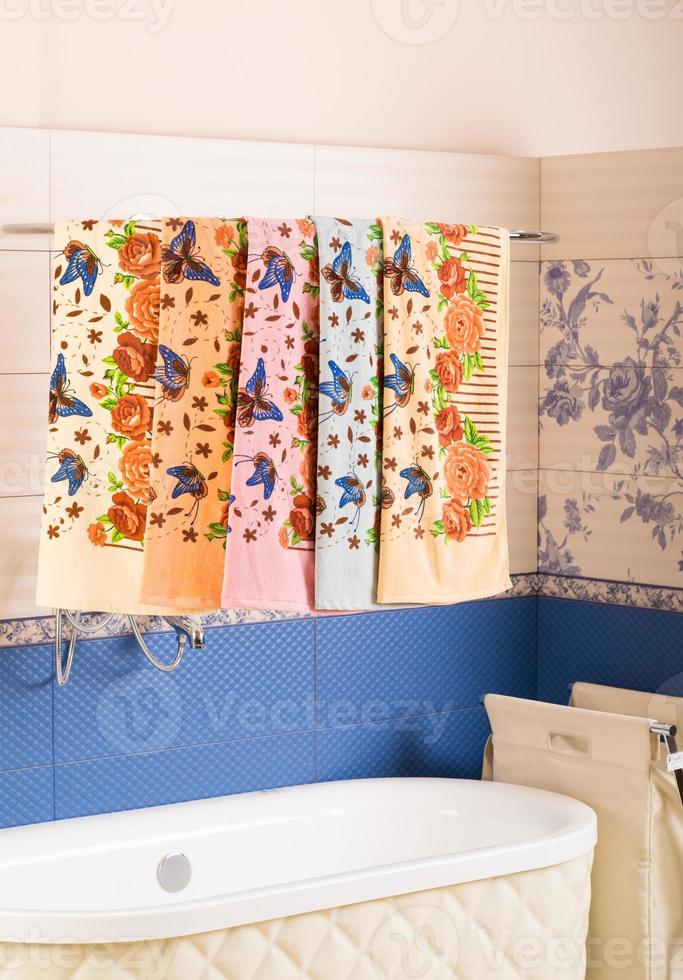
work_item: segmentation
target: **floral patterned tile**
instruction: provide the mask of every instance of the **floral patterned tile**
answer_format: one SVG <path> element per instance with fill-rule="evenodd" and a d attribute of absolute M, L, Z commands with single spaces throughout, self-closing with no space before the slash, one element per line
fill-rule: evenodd
<path fill-rule="evenodd" d="M 543 262 L 541 267 L 540 344 L 541 362 L 557 390 L 557 399 L 571 412 L 578 412 L 587 402 L 595 385 L 603 382 L 606 375 L 598 368 L 624 363 L 648 367 L 681 366 L 683 355 L 683 259 L 669 263 L 664 271 L 651 260 L 642 259 L 601 261 L 576 259 L 569 261 Z M 576 365 L 578 374 L 569 377 L 563 367 L 568 364 Z"/>
<path fill-rule="evenodd" d="M 536 578 L 536 589 L 539 596 L 601 603 L 683 613 L 683 588 L 649 586 L 632 583 L 557 575 L 539 574 Z"/>
<path fill-rule="evenodd" d="M 539 541 L 538 570 L 542 573 L 570 576 L 580 576 L 651 585 L 683 587 L 683 480 L 666 477 L 620 477 L 607 474 L 544 469 L 540 473 L 538 525 Z"/>
<path fill-rule="evenodd" d="M 588 396 L 570 405 L 558 391 L 558 379 L 578 388 L 586 381 L 584 369 L 578 365 L 563 365 L 561 373 L 551 378 L 543 377 L 539 406 L 540 446 L 540 467 L 546 469 L 571 465 L 574 469 L 660 476 L 683 479 L 683 368 L 649 368 L 626 359 L 623 363 L 594 370 L 588 383 Z"/>

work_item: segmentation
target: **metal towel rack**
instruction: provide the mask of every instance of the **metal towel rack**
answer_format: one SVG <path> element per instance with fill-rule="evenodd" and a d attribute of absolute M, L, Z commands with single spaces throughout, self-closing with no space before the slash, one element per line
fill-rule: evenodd
<path fill-rule="evenodd" d="M 560 236 L 556 233 L 539 230 L 532 230 L 514 229 L 509 232 L 510 239 L 517 242 L 533 244 L 554 244 L 560 242 Z M 48 235 L 54 233 L 54 225 L 50 223 L 18 223 L 16 224 L 6 224 L 1 227 L 2 233 L 8 235 Z"/>
<path fill-rule="evenodd" d="M 672 724 L 653 722 L 650 726 L 650 732 L 658 737 L 659 741 L 665 745 L 669 755 L 676 755 L 678 751 L 676 738 L 678 731 L 676 724 Z M 674 768 L 674 773 L 680 800 L 683 806 L 683 770 L 679 768 Z M 570 696 L 574 685 L 574 682 L 568 683 L 568 688 Z"/>

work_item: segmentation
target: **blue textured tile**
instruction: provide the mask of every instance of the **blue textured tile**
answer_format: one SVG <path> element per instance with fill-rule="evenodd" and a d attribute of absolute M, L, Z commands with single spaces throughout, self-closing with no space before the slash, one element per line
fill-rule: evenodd
<path fill-rule="evenodd" d="M 55 765 L 55 810 L 57 819 L 81 815 L 130 809 L 310 782 L 313 778 L 313 734 L 297 734 L 236 741 L 66 764 Z"/>
<path fill-rule="evenodd" d="M 14 648 L 7 648 L 0 651 L 0 770 L 16 769 L 52 763 L 52 701 L 51 678 L 52 667 L 51 648 L 45 645 Z"/>
<path fill-rule="evenodd" d="M 39 768 L 22 769 L 0 773 L 0 827 L 7 827 L 53 820 L 53 766 L 43 766 Z"/>
<path fill-rule="evenodd" d="M 238 738 L 250 738 L 277 733 L 308 730 L 312 727 L 313 623 L 305 619 L 207 630 L 205 650 L 188 651 L 179 669 L 166 675 L 151 667 L 131 637 L 107 638 L 79 644 L 71 679 L 66 687 L 55 691 L 55 760 L 59 762 L 125 754 Z M 175 639 L 167 635 L 147 637 L 155 654 L 168 658 Z"/>
<path fill-rule="evenodd" d="M 342 779 L 396 776 L 427 776 L 480 778 L 484 743 L 490 731 L 484 708 L 458 710 L 430 716 L 395 719 L 390 721 L 347 728 L 330 729 L 316 733 L 317 750 L 317 778 L 322 781 Z"/>
<path fill-rule="evenodd" d="M 519 598 L 389 612 L 320 620 L 317 627 L 317 726 L 324 728 L 446 709 L 479 705 L 483 693 L 493 692 L 533 698 L 536 688 L 536 598 Z"/>
<path fill-rule="evenodd" d="M 556 599 L 543 598 L 539 600 L 538 615 L 539 678 L 538 698 L 566 704 L 569 684 L 578 680 L 647 691 L 662 691 L 683 696 L 683 615 L 677 613 Z"/>

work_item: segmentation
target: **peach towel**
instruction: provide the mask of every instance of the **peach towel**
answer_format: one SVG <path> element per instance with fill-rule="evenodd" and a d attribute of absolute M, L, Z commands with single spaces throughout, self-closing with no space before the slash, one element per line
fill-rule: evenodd
<path fill-rule="evenodd" d="M 494 595 L 510 588 L 505 503 L 505 421 L 507 388 L 508 298 L 508 234 L 502 229 L 383 218 L 384 242 L 385 365 L 384 394 L 382 514 L 378 590 L 378 602 L 452 603 Z"/>

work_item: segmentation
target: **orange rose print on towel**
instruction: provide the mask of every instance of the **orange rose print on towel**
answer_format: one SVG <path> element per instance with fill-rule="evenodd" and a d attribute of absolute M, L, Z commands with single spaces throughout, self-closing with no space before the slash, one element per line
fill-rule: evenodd
<path fill-rule="evenodd" d="M 430 374 L 431 412 L 438 435 L 440 454 L 446 454 L 443 471 L 446 485 L 441 491 L 443 501 L 441 518 L 434 520 L 430 529 L 434 537 L 444 536 L 445 541 L 463 541 L 473 528 L 480 527 L 491 513 L 491 503 L 487 494 L 491 471 L 485 459 L 494 449 L 488 437 L 480 431 L 466 408 L 475 405 L 475 394 L 466 389 L 475 373 L 483 373 L 482 343 L 486 330 L 485 313 L 491 302 L 480 286 L 476 271 L 472 268 L 467 248 L 468 235 L 474 249 L 478 228 L 428 223 L 425 228 L 437 245 L 431 263 L 440 285 L 436 309 L 443 314 L 443 335 L 433 340 L 437 353 Z"/>
<path fill-rule="evenodd" d="M 415 227 L 414 238 L 388 222 L 384 230 L 396 249 L 392 258 L 384 261 L 385 289 L 389 292 L 384 332 L 407 331 L 413 339 L 398 353 L 388 343 L 388 356 L 393 368 L 385 377 L 384 440 L 384 472 L 395 501 L 382 526 L 384 534 L 402 534 L 405 523 L 417 522 L 414 535 L 420 540 L 427 528 L 435 538 L 459 542 L 484 525 L 493 512 L 489 490 L 493 477 L 487 459 L 496 449 L 484 426 L 493 423 L 496 437 L 500 434 L 492 411 L 482 402 L 488 398 L 495 408 L 495 377 L 478 390 L 473 387 L 474 376 L 485 373 L 484 341 L 491 298 L 484 289 L 484 276 L 494 282 L 485 250 L 490 246 L 475 226 L 429 223 Z M 433 495 L 433 501 L 428 508 L 424 504 Z M 420 528 L 424 514 L 426 527 Z"/>
<path fill-rule="evenodd" d="M 161 246 L 158 228 L 129 220 L 120 230 L 117 223 L 105 233 L 104 239 L 116 257 L 118 269 L 112 280 L 120 290 L 108 301 L 115 319 L 116 345 L 104 359 L 104 384 L 92 386 L 98 393 L 100 407 L 109 412 L 110 424 L 107 442 L 120 450 L 118 465 L 109 472 L 107 493 L 111 494 L 112 506 L 96 520 L 101 530 L 90 528 L 89 537 L 93 544 L 101 545 L 103 532 L 108 543 L 117 544 L 126 541 L 143 543 L 148 505 L 155 496 L 150 488 L 151 442 L 155 395 L 155 374 L 160 306 L 160 280 Z"/>
<path fill-rule="evenodd" d="M 149 481 L 151 459 L 150 440 L 153 420 L 160 295 L 159 283 L 161 254 L 159 230 L 154 223 L 82 221 L 77 237 L 71 237 L 62 253 L 69 263 L 66 269 L 57 260 L 54 317 L 65 324 L 74 324 L 74 331 L 60 324 L 60 348 L 68 361 L 87 382 L 92 419 L 70 435 L 80 445 L 89 479 L 89 497 L 120 498 L 116 506 L 98 505 L 98 511 L 78 523 L 92 545 L 120 545 L 127 540 L 139 551 L 144 537 L 147 504 L 152 500 Z M 84 508 L 70 505 L 65 516 L 75 523 Z M 72 259 L 76 260 L 77 278 L 70 272 Z M 58 526 L 63 534 L 68 526 L 61 517 Z M 67 393 L 55 397 L 72 397 Z"/>

